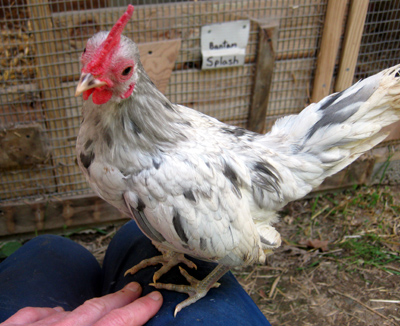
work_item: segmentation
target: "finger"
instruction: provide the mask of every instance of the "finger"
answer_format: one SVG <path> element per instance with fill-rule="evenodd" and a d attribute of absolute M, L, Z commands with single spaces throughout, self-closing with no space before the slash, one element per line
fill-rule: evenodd
<path fill-rule="evenodd" d="M 98 321 L 92 326 L 139 326 L 143 325 L 158 312 L 162 305 L 163 300 L 162 296 L 158 291 L 154 291 L 147 295 L 138 299 L 131 303 L 121 308 L 112 311 Z"/>
<path fill-rule="evenodd" d="M 72 312 L 68 311 L 62 311 L 64 312 L 59 312 L 51 315 L 33 324 L 29 324 L 29 326 L 42 326 L 57 325 L 62 325 L 62 320 L 64 320 L 66 316 L 67 316 Z"/>
<path fill-rule="evenodd" d="M 67 315 L 60 323 L 62 325 L 72 325 L 76 326 L 85 325 L 91 325 L 112 310 L 125 306 L 138 298 L 141 293 L 141 288 L 139 284 L 135 282 L 130 283 L 121 290 L 111 294 L 101 297 L 92 299 L 87 301 L 82 305 Z"/>
<path fill-rule="evenodd" d="M 66 311 L 61 307 L 54 307 L 53 309 L 57 312 L 49 315 L 40 320 L 35 323 L 23 324 L 26 325 L 32 326 L 35 325 L 41 326 L 48 325 L 52 325 L 56 323 L 57 321 L 61 320 L 67 315 L 71 312 L 67 311 Z M 0 326 L 2 326 L 1 323 Z"/>
<path fill-rule="evenodd" d="M 21 309 L 16 313 L 5 321 L 1 326 L 12 325 L 17 325 L 30 324 L 43 319 L 58 312 L 53 308 L 31 307 L 26 307 Z"/>

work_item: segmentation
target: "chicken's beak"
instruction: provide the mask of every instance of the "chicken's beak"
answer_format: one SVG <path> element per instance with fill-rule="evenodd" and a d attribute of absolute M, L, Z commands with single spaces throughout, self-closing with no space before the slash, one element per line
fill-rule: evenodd
<path fill-rule="evenodd" d="M 107 83 L 103 81 L 96 79 L 92 74 L 88 73 L 82 73 L 79 82 L 77 86 L 75 95 L 76 97 L 83 93 L 83 92 L 92 88 L 100 87 L 106 85 Z"/>

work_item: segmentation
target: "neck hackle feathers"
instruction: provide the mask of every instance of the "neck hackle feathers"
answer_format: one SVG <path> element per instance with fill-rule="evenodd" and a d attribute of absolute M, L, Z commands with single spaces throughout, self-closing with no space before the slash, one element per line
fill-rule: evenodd
<path fill-rule="evenodd" d="M 105 41 L 101 45 L 99 52 L 93 60 L 87 65 L 86 70 L 88 72 L 90 72 L 95 75 L 101 74 L 104 70 L 104 67 L 108 65 L 109 59 L 114 51 L 118 48 L 121 39 L 121 35 L 126 25 L 132 16 L 134 9 L 133 5 L 129 5 L 126 11 L 119 19 L 115 24 L 109 33 Z"/>

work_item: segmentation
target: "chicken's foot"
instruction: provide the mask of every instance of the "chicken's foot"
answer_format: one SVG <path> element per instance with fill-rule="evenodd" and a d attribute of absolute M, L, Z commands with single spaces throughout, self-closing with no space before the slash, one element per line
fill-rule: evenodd
<path fill-rule="evenodd" d="M 149 284 L 158 289 L 172 290 L 177 292 L 186 293 L 189 295 L 189 298 L 183 301 L 176 306 L 174 313 L 174 317 L 176 317 L 177 313 L 184 308 L 197 301 L 206 295 L 211 288 L 216 288 L 221 285 L 217 282 L 230 268 L 228 266 L 222 265 L 218 265 L 209 275 L 201 281 L 189 275 L 183 268 L 179 267 L 181 273 L 191 285 L 179 285 L 171 284 L 155 283 Z"/>
<path fill-rule="evenodd" d="M 153 278 L 153 282 L 156 283 L 159 278 L 170 270 L 171 268 L 180 263 L 186 264 L 189 268 L 193 268 L 197 269 L 197 266 L 191 261 L 185 258 L 184 254 L 175 252 L 164 248 L 161 246 L 153 242 L 153 245 L 163 254 L 159 256 L 155 256 L 151 258 L 142 260 L 140 263 L 127 270 L 124 275 L 125 276 L 129 274 L 134 274 L 140 270 L 146 267 L 161 264 L 163 265 L 159 270 L 154 273 Z"/>

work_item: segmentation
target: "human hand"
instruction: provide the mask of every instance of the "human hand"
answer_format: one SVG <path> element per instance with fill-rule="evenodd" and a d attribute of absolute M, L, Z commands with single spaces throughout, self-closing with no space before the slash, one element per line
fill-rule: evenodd
<path fill-rule="evenodd" d="M 143 297 L 140 297 L 142 289 L 138 283 L 132 282 L 119 291 L 105 296 L 89 300 L 72 311 L 64 311 L 62 307 L 48 308 L 43 308 L 27 307 L 20 310 L 4 322 L 0 324 L 2 326 L 27 326 L 39 325 L 58 326 L 87 326 L 91 325 L 96 326 L 137 326 L 145 324 L 151 318 L 156 314 L 161 307 L 163 299 L 160 293 L 155 291 Z"/>

